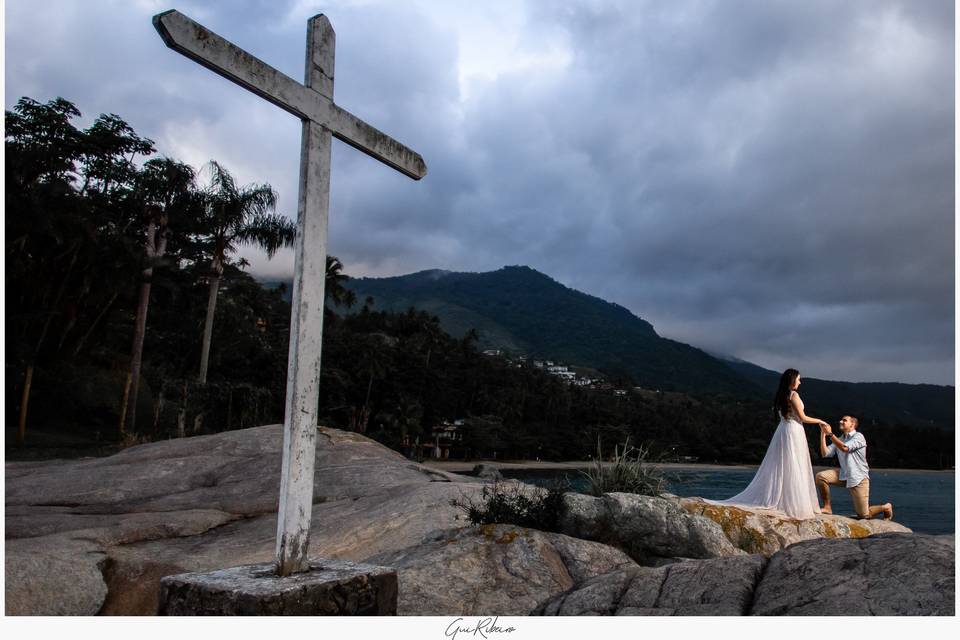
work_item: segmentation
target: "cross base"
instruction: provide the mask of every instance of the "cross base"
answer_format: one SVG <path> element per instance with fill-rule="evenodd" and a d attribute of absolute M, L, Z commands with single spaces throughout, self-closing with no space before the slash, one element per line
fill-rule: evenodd
<path fill-rule="evenodd" d="M 309 571 L 278 578 L 273 563 L 254 564 L 203 573 L 188 573 L 164 577 L 161 581 L 160 602 L 157 615 L 296 615 L 303 616 L 326 615 L 397 615 L 397 575 L 394 569 L 352 562 L 311 558 Z"/>

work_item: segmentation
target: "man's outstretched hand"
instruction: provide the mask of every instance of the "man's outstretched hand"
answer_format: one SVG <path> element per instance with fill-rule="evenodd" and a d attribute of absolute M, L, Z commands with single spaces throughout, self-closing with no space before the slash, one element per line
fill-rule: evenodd
<path fill-rule="evenodd" d="M 822 435 L 829 435 L 832 433 L 832 429 L 830 425 L 825 423 L 824 423 L 820 425 Z"/>

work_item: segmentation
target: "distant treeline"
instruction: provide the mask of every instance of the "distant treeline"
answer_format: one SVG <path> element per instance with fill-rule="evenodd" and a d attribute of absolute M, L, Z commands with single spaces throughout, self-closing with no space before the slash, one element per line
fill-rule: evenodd
<path fill-rule="evenodd" d="M 249 241 L 272 251 L 292 241 L 292 229 L 273 212 L 275 196 L 268 185 L 237 186 L 223 167 L 213 163 L 200 181 L 194 169 L 170 158 L 143 160 L 155 153 L 152 142 L 140 137 L 117 115 L 103 115 L 82 131 L 71 124 L 80 112 L 62 98 L 43 104 L 24 98 L 6 116 L 6 416 L 8 429 L 22 427 L 27 446 L 34 432 L 66 434 L 77 440 L 121 443 L 192 435 L 278 422 L 283 420 L 290 306 L 282 288 L 267 289 L 246 274 L 233 249 Z M 767 403 L 730 397 L 633 390 L 633 380 L 608 373 L 610 382 L 627 393 L 573 387 L 543 371 L 479 353 L 475 332 L 457 339 L 444 332 L 435 316 L 411 309 L 403 312 L 374 311 L 373 300 L 358 300 L 344 285 L 343 264 L 330 257 L 327 272 L 328 311 L 325 318 L 319 414 L 321 424 L 357 431 L 414 456 L 433 436 L 433 427 L 444 421 L 465 420 L 451 455 L 473 458 L 587 459 L 601 442 L 605 451 L 625 440 L 650 443 L 655 455 L 698 457 L 703 462 L 758 462 L 776 425 Z M 935 468 L 953 466 L 953 432 L 876 423 L 867 416 L 863 425 L 872 465 Z"/>

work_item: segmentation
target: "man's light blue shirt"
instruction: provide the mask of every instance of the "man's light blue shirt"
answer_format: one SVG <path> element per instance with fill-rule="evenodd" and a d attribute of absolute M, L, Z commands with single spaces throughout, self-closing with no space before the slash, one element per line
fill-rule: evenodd
<path fill-rule="evenodd" d="M 841 450 L 832 443 L 827 447 L 825 457 L 837 456 L 840 467 L 839 480 L 845 480 L 847 488 L 855 487 L 869 477 L 869 469 L 866 459 L 866 441 L 863 435 L 854 430 L 847 434 L 842 434 L 840 439 L 848 449 L 847 453 Z"/>

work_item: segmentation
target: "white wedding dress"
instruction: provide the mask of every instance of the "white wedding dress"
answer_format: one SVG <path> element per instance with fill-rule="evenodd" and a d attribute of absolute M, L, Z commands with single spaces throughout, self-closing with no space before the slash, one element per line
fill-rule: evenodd
<path fill-rule="evenodd" d="M 820 511 L 808 446 L 803 426 L 792 412 L 789 417 L 781 419 L 759 468 L 749 485 L 740 493 L 726 500 L 706 500 L 714 504 L 756 507 L 779 510 L 796 519 L 814 518 Z"/>

